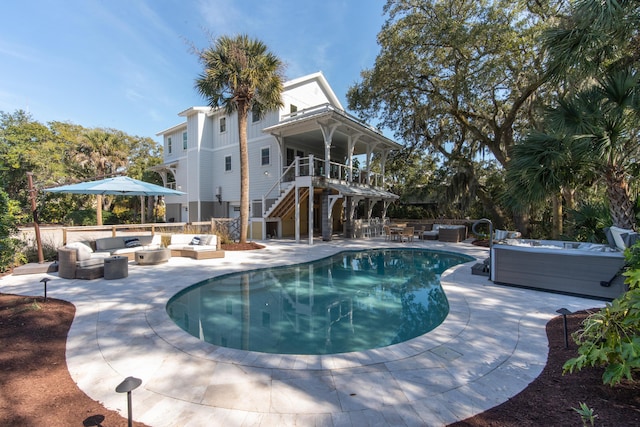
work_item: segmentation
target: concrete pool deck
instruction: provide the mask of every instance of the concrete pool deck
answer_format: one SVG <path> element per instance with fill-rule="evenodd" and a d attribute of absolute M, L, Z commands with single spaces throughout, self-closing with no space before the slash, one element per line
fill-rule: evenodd
<path fill-rule="evenodd" d="M 548 349 L 545 326 L 562 306 L 572 311 L 605 305 L 600 301 L 495 285 L 485 277 L 471 275 L 472 262 L 452 267 L 440 277 L 450 305 L 450 314 L 441 326 L 428 334 L 400 344 L 362 352 L 322 356 L 266 354 L 229 349 L 204 343 L 184 332 L 170 320 L 164 308 L 169 298 L 185 287 L 210 277 L 232 272 L 311 261 L 348 249 L 415 247 L 463 253 L 483 261 L 489 250 L 464 243 L 457 244 L 429 241 L 399 243 L 376 238 L 363 240 L 337 240 L 309 245 L 283 241 L 267 241 L 265 250 L 226 253 L 225 259 L 199 260 L 172 257 L 168 263 L 152 266 L 129 265 L 129 278 L 113 280 L 71 280 L 58 278 L 56 273 L 3 277 L 0 281 L 0 292 L 33 296 L 43 294 L 42 277 L 50 277 L 47 296 L 73 302 L 77 311 L 67 341 L 67 365 L 72 378 L 88 396 L 127 416 L 126 397 L 114 389 L 128 375 L 142 379 L 142 385 L 133 392 L 133 418 L 154 427 L 171 426 L 439 426 L 462 420 L 500 404 L 524 389 L 544 369 Z"/>

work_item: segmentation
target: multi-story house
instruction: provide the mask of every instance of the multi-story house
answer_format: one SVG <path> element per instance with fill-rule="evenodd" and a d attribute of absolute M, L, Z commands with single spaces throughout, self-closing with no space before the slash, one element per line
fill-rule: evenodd
<path fill-rule="evenodd" d="M 314 231 L 328 241 L 334 231 L 343 231 L 351 237 L 354 217 L 358 203 L 366 203 L 365 216 L 370 216 L 375 203 L 383 203 L 383 211 L 397 196 L 385 190 L 384 167 L 389 152 L 399 149 L 400 145 L 386 137 L 379 131 L 345 112 L 338 99 L 321 72 L 285 82 L 282 96 L 284 107 L 260 117 L 251 113 L 248 122 L 248 140 L 250 187 L 250 218 L 249 237 L 255 239 L 292 236 L 298 240 L 307 238 L 312 242 Z M 186 121 L 158 133 L 164 144 L 164 163 L 154 168 L 162 177 L 166 186 L 183 191 L 186 195 L 166 197 L 166 213 L 168 221 L 183 222 L 207 221 L 212 218 L 231 218 L 239 216 L 240 202 L 240 171 L 237 114 L 227 114 L 223 108 L 191 107 L 178 114 Z M 378 173 L 373 173 L 371 165 L 375 154 L 379 160 Z M 361 159 L 364 169 L 355 169 L 353 157 Z"/>

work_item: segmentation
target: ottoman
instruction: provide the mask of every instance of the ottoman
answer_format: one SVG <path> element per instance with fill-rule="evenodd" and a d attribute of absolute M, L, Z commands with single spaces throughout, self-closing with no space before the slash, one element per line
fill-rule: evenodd
<path fill-rule="evenodd" d="M 110 280 L 124 278 L 128 277 L 128 262 L 129 260 L 127 256 L 113 256 L 104 259 L 104 280 Z"/>

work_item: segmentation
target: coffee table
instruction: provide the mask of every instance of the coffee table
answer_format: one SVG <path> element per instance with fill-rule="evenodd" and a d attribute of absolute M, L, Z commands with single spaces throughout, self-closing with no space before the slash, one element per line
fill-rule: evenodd
<path fill-rule="evenodd" d="M 167 262 L 171 257 L 171 250 L 167 248 L 159 248 L 157 249 L 150 249 L 140 250 L 135 252 L 135 261 L 140 265 L 152 265 Z"/>

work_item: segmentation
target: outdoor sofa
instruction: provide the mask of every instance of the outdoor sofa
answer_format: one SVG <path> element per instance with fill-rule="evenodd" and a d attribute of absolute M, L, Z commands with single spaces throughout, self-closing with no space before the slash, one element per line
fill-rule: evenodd
<path fill-rule="evenodd" d="M 95 252 L 90 242 L 73 242 L 58 249 L 58 273 L 60 278 L 76 279 L 94 279 L 103 276 L 104 259 L 113 256 L 126 256 L 130 262 L 135 259 L 135 253 L 140 250 L 161 248 L 161 235 L 142 235 L 140 236 L 123 236 L 95 239 Z"/>
<path fill-rule="evenodd" d="M 421 238 L 425 240 L 437 240 L 445 242 L 452 242 L 457 243 L 466 239 L 467 237 L 467 227 L 463 225 L 435 224 L 427 224 L 422 234 Z"/>
<path fill-rule="evenodd" d="M 220 242 L 217 235 L 207 234 L 172 234 L 170 243 L 167 247 L 171 250 L 171 256 L 188 257 L 195 259 L 202 259 L 223 258 L 225 255 L 224 251 L 220 249 Z"/>
<path fill-rule="evenodd" d="M 545 240 L 508 239 L 492 245 L 490 261 L 490 279 L 495 283 L 512 285 L 555 292 L 608 300 L 616 298 L 627 290 L 624 284 L 624 277 L 620 275 L 625 263 L 624 255 L 620 248 L 607 245 L 586 243 Z"/>
<path fill-rule="evenodd" d="M 157 249 L 161 247 L 161 234 L 156 234 L 154 235 L 127 235 L 95 239 L 96 253 L 106 252 L 113 256 L 127 256 L 130 262 L 135 260 L 135 252 L 145 249 Z"/>

